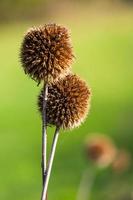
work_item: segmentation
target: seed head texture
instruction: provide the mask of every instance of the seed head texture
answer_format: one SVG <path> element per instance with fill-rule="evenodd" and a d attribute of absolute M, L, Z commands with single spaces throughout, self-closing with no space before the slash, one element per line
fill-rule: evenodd
<path fill-rule="evenodd" d="M 68 30 L 64 27 L 54 24 L 47 24 L 47 25 L 29 29 L 25 36 L 24 35 L 24 39 L 22 43 L 20 55 L 22 66 L 26 74 L 27 74 L 33 79 L 38 82 L 40 82 L 43 80 L 49 83 L 57 81 L 58 79 L 63 77 L 69 74 L 70 68 L 71 65 L 74 57 L 72 47 Z"/>
<path fill-rule="evenodd" d="M 69 74 L 63 79 L 62 79 L 55 83 L 50 85 L 48 88 L 48 98 L 47 102 L 46 111 L 47 124 L 49 124 L 62 127 L 64 129 L 71 129 L 78 126 L 83 122 L 87 115 L 90 105 L 90 103 L 91 93 L 86 84 L 84 81 L 80 79 L 77 75 Z M 42 113 L 43 97 L 43 90 L 42 90 L 38 98 L 38 106 L 41 113 Z"/>

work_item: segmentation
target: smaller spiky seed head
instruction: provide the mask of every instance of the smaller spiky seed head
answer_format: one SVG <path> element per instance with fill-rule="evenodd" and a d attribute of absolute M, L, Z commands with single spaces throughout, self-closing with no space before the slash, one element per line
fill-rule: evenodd
<path fill-rule="evenodd" d="M 48 97 L 47 101 L 46 112 L 47 124 L 63 127 L 61 128 L 65 129 L 71 129 L 78 126 L 83 122 L 87 115 L 89 107 L 90 107 L 90 89 L 88 89 L 85 82 L 81 80 L 78 76 L 70 74 L 65 77 L 65 78 L 60 80 L 54 84 L 51 84 L 48 88 Z M 38 104 L 40 112 L 42 113 L 43 97 L 43 90 L 42 90 L 38 98 Z"/>
<path fill-rule="evenodd" d="M 64 27 L 54 24 L 47 24 L 47 25 L 29 29 L 24 38 L 21 48 L 21 52 L 20 54 L 22 66 L 23 67 L 26 74 L 27 74 L 33 79 L 38 82 L 42 80 L 46 81 L 47 82 L 52 82 L 58 80 L 58 78 L 63 77 L 67 74 L 68 74 L 70 70 L 70 66 L 74 57 L 72 48 L 69 34 L 67 29 Z"/>
<path fill-rule="evenodd" d="M 102 135 L 94 135 L 94 136 L 88 139 L 87 137 L 87 139 L 85 147 L 87 158 L 91 160 L 100 167 L 106 167 L 112 163 L 115 157 L 116 153 L 116 149 L 111 139 L 106 136 Z"/>

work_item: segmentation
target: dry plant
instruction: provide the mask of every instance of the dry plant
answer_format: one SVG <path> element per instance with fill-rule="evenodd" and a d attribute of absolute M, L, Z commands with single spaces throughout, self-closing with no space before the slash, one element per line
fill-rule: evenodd
<path fill-rule="evenodd" d="M 111 139 L 107 136 L 100 134 L 95 134 L 91 137 L 87 138 L 85 146 L 86 153 L 87 159 L 91 160 L 94 164 L 101 168 L 104 168 L 108 166 L 114 161 L 117 151 L 116 147 Z"/>
<path fill-rule="evenodd" d="M 22 43 L 20 56 L 23 69 L 26 75 L 27 74 L 39 84 L 43 81 L 43 87 L 39 96 L 38 97 L 38 108 L 41 114 L 42 118 L 42 174 L 43 186 L 41 200 L 46 200 L 48 185 L 52 167 L 54 157 L 60 129 L 71 129 L 77 127 L 84 121 L 87 116 L 90 106 L 91 91 L 86 84 L 81 78 L 76 75 L 72 74 L 71 69 L 71 65 L 74 59 L 74 55 L 69 33 L 68 29 L 62 26 L 55 24 L 46 24 L 48 25 L 33 28 L 29 29 L 25 35 Z M 55 126 L 55 132 L 51 149 L 49 160 L 47 165 L 47 125 L 51 125 Z"/>
<path fill-rule="evenodd" d="M 112 164 L 116 156 L 117 150 L 112 140 L 108 137 L 102 134 L 95 134 L 95 132 L 91 138 L 89 135 L 85 141 L 85 152 L 87 160 L 92 162 L 93 165 L 86 169 L 83 173 L 82 179 L 81 180 L 77 197 L 77 200 L 82 200 L 82 199 L 86 200 L 90 198 L 92 188 L 94 184 L 96 178 L 99 172 L 100 171 L 105 169 Z"/>
<path fill-rule="evenodd" d="M 106 169 L 107 167 L 111 167 L 113 173 L 122 173 L 128 169 L 130 165 L 131 161 L 131 157 L 130 153 L 126 150 L 117 148 L 113 141 L 112 142 L 111 138 L 106 135 L 93 133 L 92 136 L 88 136 L 85 141 L 85 154 L 88 162 L 90 162 L 91 160 L 90 167 L 86 169 L 83 173 L 82 179 L 81 180 L 77 197 L 77 200 L 82 200 L 82 199 L 86 200 L 90 198 L 92 188 L 93 188 L 95 181 L 96 178 L 99 172 L 100 171 Z"/>

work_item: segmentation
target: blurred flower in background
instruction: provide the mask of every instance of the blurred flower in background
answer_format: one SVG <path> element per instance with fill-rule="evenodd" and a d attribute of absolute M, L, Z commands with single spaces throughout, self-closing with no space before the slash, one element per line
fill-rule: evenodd
<path fill-rule="evenodd" d="M 129 152 L 123 149 L 124 150 L 119 150 L 114 161 L 113 160 L 112 166 L 113 170 L 117 172 L 122 172 L 128 169 L 130 165 L 131 160 L 131 156 Z"/>
<path fill-rule="evenodd" d="M 86 150 L 86 154 L 88 158 L 89 159 L 93 161 L 94 163 L 100 167 L 106 167 L 112 163 L 115 158 L 116 154 L 117 151 L 115 146 L 110 138 L 104 135 L 100 134 L 95 134 L 92 137 L 87 139 L 85 148 Z"/>
<path fill-rule="evenodd" d="M 120 176 L 127 170 L 128 170 L 131 163 L 131 157 L 130 153 L 126 150 L 122 149 L 122 150 L 117 147 L 109 136 L 102 134 L 94 134 L 90 133 L 85 142 L 85 153 L 89 162 L 90 161 L 94 162 L 92 166 L 90 162 L 89 163 L 87 169 L 84 171 L 81 180 L 79 188 L 77 195 L 77 200 L 82 200 L 82 198 L 85 200 L 93 198 L 94 194 L 95 187 L 97 184 L 97 180 L 100 179 L 99 183 L 104 187 L 100 192 L 100 193 L 96 195 L 95 199 L 104 199 L 102 198 L 116 200 L 122 199 L 129 200 L 133 199 L 132 198 L 131 191 L 131 187 L 128 187 L 125 178 Z M 109 180 L 106 176 L 106 178 L 107 179 L 103 178 L 107 172 L 113 176 Z M 119 185 L 124 188 L 122 189 L 123 188 L 118 189 Z M 117 175 L 115 174 L 117 171 Z"/>

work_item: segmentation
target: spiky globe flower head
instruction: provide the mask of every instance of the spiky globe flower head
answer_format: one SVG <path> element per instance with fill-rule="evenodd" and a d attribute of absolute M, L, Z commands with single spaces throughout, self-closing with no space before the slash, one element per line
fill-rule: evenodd
<path fill-rule="evenodd" d="M 102 135 L 94 135 L 93 137 L 89 138 L 87 138 L 85 145 L 86 154 L 88 159 L 92 160 L 98 167 L 106 167 L 112 163 L 115 157 L 116 153 L 116 148 L 111 139 L 106 136 Z"/>
<path fill-rule="evenodd" d="M 46 112 L 47 124 L 58 126 L 63 128 L 64 129 L 70 129 L 79 126 L 84 120 L 87 115 L 89 107 L 90 107 L 90 90 L 87 86 L 85 82 L 75 75 L 69 74 L 63 79 L 62 79 L 55 83 L 50 85 L 48 88 L 48 97 L 47 101 Z M 43 97 L 43 90 L 42 90 L 38 98 L 38 104 L 40 112 L 42 113 Z"/>
<path fill-rule="evenodd" d="M 43 80 L 47 82 L 52 82 L 57 80 L 58 78 L 63 77 L 67 74 L 68 74 L 70 70 L 70 66 L 74 57 L 68 30 L 64 27 L 54 24 L 47 24 L 47 25 L 29 29 L 24 38 L 21 48 L 21 52 L 20 54 L 22 65 L 26 74 L 27 74 L 33 79 L 38 82 L 42 82 L 40 81 Z"/>

